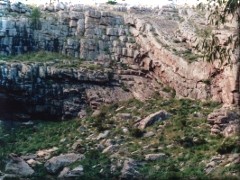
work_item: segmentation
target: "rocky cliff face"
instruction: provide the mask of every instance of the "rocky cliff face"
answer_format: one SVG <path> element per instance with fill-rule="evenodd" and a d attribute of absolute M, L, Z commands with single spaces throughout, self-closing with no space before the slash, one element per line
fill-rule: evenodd
<path fill-rule="evenodd" d="M 95 71 L 82 68 L 78 69 L 65 69 L 55 68 L 53 63 L 2 63 L 0 66 L 0 78 L 1 90 L 17 101 L 22 104 L 25 109 L 24 112 L 44 118 L 57 117 L 68 118 L 76 117 L 81 110 L 85 110 L 89 103 L 95 109 L 100 98 L 90 91 L 96 87 L 102 90 L 101 92 L 109 91 L 109 94 L 119 91 L 114 100 L 121 97 L 123 100 L 125 95 L 127 98 L 129 93 L 122 90 L 117 85 L 113 85 L 114 81 L 112 73 L 106 70 L 102 72 L 100 71 Z M 111 97 L 109 96 L 109 100 L 111 103 Z M 101 89 L 105 86 L 105 90 Z"/>
<path fill-rule="evenodd" d="M 22 63 L 18 62 L 12 63 L 2 62 L 0 65 L 0 91 L 8 96 L 0 97 L 2 106 L 8 115 L 12 111 L 19 109 L 15 113 L 21 117 L 25 113 L 33 117 L 49 119 L 59 118 L 66 119 L 78 116 L 81 118 L 85 116 L 87 107 L 91 107 L 93 109 L 98 109 L 103 104 L 110 104 L 115 102 L 127 100 L 134 97 L 143 100 L 153 95 L 157 91 L 161 91 L 163 96 L 167 96 L 167 94 L 160 90 L 164 87 L 157 82 L 146 77 L 145 76 L 144 72 L 131 69 L 124 70 L 111 66 L 94 65 L 93 63 L 86 62 L 79 67 L 69 67 L 60 60 L 55 62 L 33 63 Z M 18 107 L 14 108 L 11 104 L 18 104 Z M 11 99 L 12 101 L 6 100 Z M 95 68 L 90 68 L 91 66 Z"/>
<path fill-rule="evenodd" d="M 106 11 L 98 11 L 93 8 L 80 5 L 79 6 L 69 7 L 71 9 L 61 10 L 52 12 L 48 10 L 42 12 L 42 16 L 39 20 L 40 28 L 33 29 L 31 22 L 31 18 L 29 18 L 25 15 L 18 14 L 17 17 L 13 17 L 6 12 L 6 16 L 1 18 L 1 29 L 0 50 L 2 55 L 12 55 L 37 50 L 42 50 L 53 51 L 87 60 L 101 60 L 118 59 L 119 55 L 128 56 L 133 56 L 133 52 L 127 50 L 127 46 L 135 42 L 128 30 L 128 26 L 125 25 L 123 17 Z"/>
<path fill-rule="evenodd" d="M 59 3 L 54 6 L 41 7 L 42 11 L 39 28 L 33 28 L 29 16 L 32 10 L 22 4 L 11 4 L 6 1 L 0 1 L 4 10 L 0 22 L 0 55 L 14 55 L 34 51 L 43 50 L 57 52 L 80 59 L 106 63 L 112 62 L 125 65 L 117 68 L 109 67 L 109 71 L 105 70 L 93 71 L 79 68 L 56 68 L 53 63 L 9 63 L 3 62 L 1 66 L 0 77 L 1 91 L 14 93 L 26 104 L 30 113 L 43 113 L 66 117 L 75 116 L 89 104 L 95 108 L 105 101 L 109 103 L 119 99 L 123 100 L 133 96 L 144 100 L 156 91 L 165 96 L 162 90 L 166 87 L 174 89 L 176 96 L 204 100 L 209 99 L 229 105 L 239 105 L 239 63 L 234 61 L 232 66 L 215 64 L 199 61 L 194 49 L 198 29 L 208 27 L 203 16 L 198 17 L 198 12 L 193 11 L 189 8 L 179 8 L 169 7 L 150 9 L 133 7 L 129 9 L 124 6 L 108 6 L 90 7 L 81 5 L 69 6 Z M 130 89 L 129 93 L 123 90 L 122 83 Z M 199 27 L 194 26 L 195 21 L 200 21 Z"/>
<path fill-rule="evenodd" d="M 126 23 L 131 24 L 130 30 L 138 44 L 142 45 L 140 53 L 134 58 L 135 63 L 138 63 L 141 69 L 145 69 L 151 72 L 154 77 L 160 79 L 160 81 L 176 90 L 176 95 L 179 97 L 186 97 L 194 99 L 201 99 L 199 100 L 210 99 L 223 103 L 226 105 L 239 105 L 239 62 L 234 61 L 231 65 L 225 63 L 222 67 L 219 62 L 213 64 L 200 60 L 199 62 L 195 56 L 196 61 L 189 62 L 187 58 L 181 57 L 181 52 L 190 51 L 194 56 L 194 50 L 191 36 L 186 36 L 183 28 L 179 27 L 178 31 L 184 31 L 177 35 L 173 33 L 167 38 L 172 38 L 174 42 L 168 40 L 166 44 L 162 43 L 166 41 L 166 35 L 163 34 L 170 29 L 156 29 L 156 25 L 152 25 L 143 18 L 137 18 L 130 15 L 125 18 Z M 162 19 L 167 24 L 175 23 L 170 20 Z M 237 59 L 236 55 L 233 59 Z M 177 29 L 178 24 L 175 24 Z"/>

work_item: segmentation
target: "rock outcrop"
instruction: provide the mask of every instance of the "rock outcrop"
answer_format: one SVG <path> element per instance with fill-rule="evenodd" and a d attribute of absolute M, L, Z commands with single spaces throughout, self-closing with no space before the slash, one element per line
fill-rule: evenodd
<path fill-rule="evenodd" d="M 49 173 L 53 173 L 53 174 L 58 172 L 64 168 L 64 167 L 84 158 L 84 156 L 80 154 L 68 153 L 70 154 L 59 155 L 61 156 L 56 156 L 50 159 L 46 162 L 44 166 L 45 166 L 45 167 Z"/>
<path fill-rule="evenodd" d="M 48 119 L 55 118 L 67 119 L 79 116 L 82 116 L 82 112 L 89 106 L 94 109 L 99 108 L 101 104 L 108 104 L 122 100 L 126 100 L 135 97 L 142 100 L 153 94 L 158 89 L 162 89 L 161 85 L 147 78 L 139 72 L 138 74 L 132 74 L 133 70 L 127 70 L 123 71 L 108 67 L 103 68 L 90 63 L 82 67 L 78 67 L 62 68 L 62 62 L 55 61 L 57 62 L 33 63 L 23 63 L 17 62 L 13 63 L 3 62 L 0 65 L 0 90 L 3 94 L 0 98 L 0 102 L 5 109 L 7 114 L 16 107 L 16 113 L 22 113 L 21 117 L 28 117 L 23 114 L 29 114 L 33 118 L 35 117 Z M 87 66 L 96 66 L 96 69 L 91 70 Z M 139 87 L 135 86 L 138 82 Z M 148 83 L 152 81 L 152 85 Z M 11 119 L 17 118 L 16 116 Z"/>
<path fill-rule="evenodd" d="M 0 7 L 5 8 L 0 21 L 0 54 L 6 56 L 42 50 L 60 53 L 80 59 L 113 64 L 118 64 L 119 68 L 110 68 L 110 72 L 103 70 L 95 71 L 73 68 L 54 68 L 54 63 L 1 63 L 0 77 L 1 91 L 16 95 L 13 99 L 27 105 L 30 114 L 47 114 L 59 117 L 66 118 L 76 117 L 88 105 L 96 109 L 103 103 L 110 103 L 120 99 L 124 100 L 133 97 L 143 100 L 151 96 L 155 90 L 163 96 L 170 97 L 163 93 L 164 89 L 173 96 L 204 100 L 209 99 L 223 103 L 228 106 L 239 105 L 239 63 L 234 60 L 238 57 L 233 57 L 232 66 L 228 64 L 208 63 L 199 60 L 194 48 L 196 44 L 194 40 L 197 36 L 197 28 L 207 28 L 206 18 L 189 8 L 177 8 L 170 6 L 152 9 L 140 7 L 133 7 L 129 9 L 124 6 L 104 6 L 93 7 L 81 5 L 69 6 L 62 3 L 40 7 L 43 13 L 34 26 L 34 20 L 28 17 L 32 10 L 20 3 L 15 4 L 5 0 L 0 2 Z M 200 21 L 200 27 L 193 26 L 195 21 Z M 191 26 L 187 21 L 192 21 Z M 143 11 L 145 15 L 140 15 Z M 15 17 L 16 12 L 19 16 Z"/>
<path fill-rule="evenodd" d="M 156 112 L 152 114 L 151 114 L 145 118 L 140 121 L 138 125 L 138 126 L 140 129 L 144 129 L 148 126 L 149 126 L 158 121 L 161 122 L 159 121 L 163 121 L 165 120 L 170 116 L 169 113 L 165 112 L 167 111 L 161 110 L 157 112 Z"/>
<path fill-rule="evenodd" d="M 22 177 L 27 177 L 33 175 L 34 171 L 23 159 L 15 155 L 10 155 L 10 160 L 6 165 L 5 171 L 8 173 Z"/>
<path fill-rule="evenodd" d="M 220 134 L 224 136 L 225 137 L 229 137 L 238 135 L 240 131 L 240 119 L 239 115 L 235 112 L 233 110 L 233 112 L 226 108 L 222 108 L 220 109 L 216 109 L 215 111 L 208 115 L 208 121 L 211 126 L 211 133 L 217 135 L 215 134 Z"/>

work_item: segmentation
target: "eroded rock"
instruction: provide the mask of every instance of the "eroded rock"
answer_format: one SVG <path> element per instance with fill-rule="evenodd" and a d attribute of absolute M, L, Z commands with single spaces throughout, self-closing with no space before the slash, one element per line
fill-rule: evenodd
<path fill-rule="evenodd" d="M 85 157 L 83 155 L 79 154 L 78 154 L 71 153 L 67 154 L 56 156 L 50 159 L 46 162 L 44 166 L 48 172 L 54 174 L 58 172 L 63 168 L 66 166 L 70 165 L 70 164 L 79 160 L 81 160 Z"/>
<path fill-rule="evenodd" d="M 60 179 L 66 179 L 77 178 L 81 177 L 84 173 L 83 170 L 84 170 L 82 165 L 80 165 L 76 167 L 71 170 L 70 168 L 66 167 L 61 171 L 58 177 Z"/>
<path fill-rule="evenodd" d="M 5 170 L 8 174 L 9 173 L 19 176 L 26 177 L 30 176 L 34 174 L 34 170 L 21 158 L 15 155 L 10 155 L 10 160 L 6 165 Z"/>
<path fill-rule="evenodd" d="M 140 173 L 137 170 L 138 166 L 139 166 L 137 162 L 136 161 L 132 159 L 127 159 L 129 160 L 125 160 L 123 166 L 122 171 L 121 169 L 121 174 L 120 179 L 138 179 L 140 177 Z"/>
<path fill-rule="evenodd" d="M 166 154 L 162 153 L 158 153 L 156 154 L 149 154 L 145 155 L 145 160 L 149 161 L 153 161 L 166 159 L 167 155 L 166 157 Z"/>
<path fill-rule="evenodd" d="M 240 131 L 240 126 L 239 121 L 240 123 L 240 118 L 239 114 L 227 108 L 223 108 L 225 107 L 218 109 L 214 110 L 211 114 L 208 115 L 208 121 L 211 126 L 211 133 L 214 134 L 221 134 L 225 136 L 226 137 L 237 136 Z"/>
<path fill-rule="evenodd" d="M 167 118 L 171 115 L 164 110 L 161 110 L 157 112 L 156 112 L 152 114 L 151 114 L 145 118 L 140 121 L 138 125 L 138 126 L 140 129 L 144 129 L 148 126 L 149 126 L 158 121 L 162 121 L 167 119 Z"/>

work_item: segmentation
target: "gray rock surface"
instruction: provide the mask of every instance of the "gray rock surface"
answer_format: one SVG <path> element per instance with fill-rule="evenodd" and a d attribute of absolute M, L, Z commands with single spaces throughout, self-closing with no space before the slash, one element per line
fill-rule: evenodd
<path fill-rule="evenodd" d="M 137 169 L 138 168 L 138 164 L 135 160 L 131 159 L 127 159 L 129 160 L 125 160 L 123 166 L 122 171 L 121 169 L 121 174 L 120 179 L 138 179 L 140 176 L 140 174 Z"/>
<path fill-rule="evenodd" d="M 65 167 L 60 173 L 58 177 L 60 179 L 66 179 L 79 178 L 84 174 L 84 170 L 82 165 L 80 165 L 76 167 L 71 170 L 70 168 Z"/>
<path fill-rule="evenodd" d="M 59 155 L 61 156 L 56 156 L 50 159 L 46 162 L 44 166 L 48 172 L 54 174 L 58 172 L 65 167 L 79 160 L 81 160 L 85 157 L 84 156 L 80 154 L 68 153 L 70 154 Z"/>
<path fill-rule="evenodd" d="M 140 129 L 144 129 L 148 126 L 149 126 L 158 121 L 162 121 L 167 119 L 167 118 L 171 115 L 164 110 L 161 110 L 157 112 L 156 112 L 152 114 L 151 114 L 145 118 L 140 121 L 138 125 L 138 126 Z"/>
<path fill-rule="evenodd" d="M 33 175 L 34 171 L 22 158 L 18 157 L 15 155 L 10 155 L 10 161 L 6 164 L 5 171 L 8 173 L 23 177 L 27 177 Z"/>
<path fill-rule="evenodd" d="M 162 153 L 158 153 L 156 154 L 149 154 L 145 155 L 145 160 L 150 161 L 161 160 L 166 159 L 167 155 L 166 157 L 166 154 Z"/>
<path fill-rule="evenodd" d="M 232 111 L 228 108 L 226 108 L 222 107 L 222 108 L 214 110 L 211 114 L 208 115 L 208 122 L 211 126 L 211 133 L 214 134 L 221 134 L 226 137 L 237 136 L 240 131 L 240 126 L 239 124 L 240 118 L 239 114 L 233 111 Z"/>

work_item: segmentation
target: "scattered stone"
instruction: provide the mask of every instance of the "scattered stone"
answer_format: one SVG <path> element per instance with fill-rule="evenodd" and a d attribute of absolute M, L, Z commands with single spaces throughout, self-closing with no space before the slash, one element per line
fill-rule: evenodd
<path fill-rule="evenodd" d="M 28 165 L 29 164 L 31 167 L 35 167 L 36 165 L 40 165 L 41 163 L 40 162 L 33 159 L 30 159 L 26 161 Z"/>
<path fill-rule="evenodd" d="M 85 156 L 80 154 L 68 153 L 70 154 L 59 155 L 61 156 L 56 156 L 47 161 L 44 166 L 48 172 L 54 174 L 61 170 L 64 167 L 70 165 L 70 164 L 75 162 L 79 160 L 82 160 L 84 157 Z"/>
<path fill-rule="evenodd" d="M 108 139 L 103 142 L 104 146 L 108 146 L 106 147 L 116 144 L 116 141 L 111 139 Z"/>
<path fill-rule="evenodd" d="M 127 159 L 129 160 L 125 160 L 123 166 L 122 171 L 121 169 L 121 174 L 120 179 L 138 179 L 140 177 L 140 173 L 136 170 L 138 168 L 138 164 L 135 160 L 131 159 Z"/>
<path fill-rule="evenodd" d="M 123 126 L 122 130 L 124 134 L 130 133 L 129 132 L 128 128 L 124 127 Z"/>
<path fill-rule="evenodd" d="M 101 111 L 100 110 L 96 110 L 92 113 L 91 117 L 96 117 L 100 115 L 101 113 Z"/>
<path fill-rule="evenodd" d="M 213 128 L 211 130 L 211 134 L 218 134 L 222 131 L 221 130 Z"/>
<path fill-rule="evenodd" d="M 102 153 L 110 153 L 111 154 L 117 151 L 118 149 L 118 145 L 111 145 L 109 146 L 102 151 Z"/>
<path fill-rule="evenodd" d="M 58 178 L 60 179 L 62 179 L 67 178 L 65 177 L 66 175 L 70 170 L 70 168 L 68 167 L 64 167 L 62 171 L 59 173 Z"/>
<path fill-rule="evenodd" d="M 126 107 L 122 106 L 120 107 L 119 108 L 114 111 L 117 112 L 118 112 L 124 109 Z"/>
<path fill-rule="evenodd" d="M 229 137 L 239 135 L 240 130 L 240 126 L 238 121 L 237 123 L 227 125 L 227 127 L 223 130 L 222 135 L 223 133 L 224 137 Z"/>
<path fill-rule="evenodd" d="M 156 112 L 152 114 L 151 114 L 145 118 L 140 121 L 138 125 L 139 128 L 141 129 L 145 129 L 146 127 L 151 125 L 157 121 L 162 121 L 166 119 L 170 116 L 169 113 L 168 114 L 165 110 L 161 110 L 157 112 Z"/>
<path fill-rule="evenodd" d="M 81 119 L 86 117 L 87 115 L 87 114 L 86 110 L 82 110 L 78 113 L 78 117 Z"/>
<path fill-rule="evenodd" d="M 146 137 L 146 138 L 154 136 L 155 134 L 155 133 L 151 131 L 146 133 L 142 136 L 145 137 Z"/>
<path fill-rule="evenodd" d="M 105 130 L 104 132 L 99 134 L 97 138 L 97 140 L 100 140 L 105 138 L 109 135 L 110 131 L 109 130 Z"/>
<path fill-rule="evenodd" d="M 72 146 L 72 149 L 76 151 L 78 149 L 79 149 L 80 146 L 81 148 L 82 144 L 82 139 L 78 139 Z"/>
<path fill-rule="evenodd" d="M 66 138 L 62 138 L 60 141 L 60 143 L 64 143 L 66 140 Z"/>
<path fill-rule="evenodd" d="M 54 147 L 50 149 L 46 149 L 37 151 L 36 156 L 37 154 L 37 158 L 38 157 L 46 159 L 49 159 L 54 152 L 58 150 L 58 148 L 56 147 Z"/>
<path fill-rule="evenodd" d="M 145 159 L 146 161 L 150 161 L 161 160 L 166 159 L 167 155 L 166 157 L 166 154 L 162 153 L 157 153 L 159 154 L 149 154 L 145 155 Z"/>
<path fill-rule="evenodd" d="M 69 169 L 71 168 L 66 167 L 61 171 L 58 177 L 59 179 L 72 178 L 76 178 L 82 176 L 84 174 L 83 170 L 83 166 L 81 165 L 78 166 L 71 170 Z"/>
<path fill-rule="evenodd" d="M 129 113 L 118 113 L 117 116 L 118 117 L 122 120 L 128 120 L 132 118 L 132 115 Z"/>
<path fill-rule="evenodd" d="M 207 169 L 209 167 L 215 167 L 216 166 L 216 162 L 214 161 L 212 161 L 206 165 Z"/>
<path fill-rule="evenodd" d="M 29 121 L 21 123 L 26 126 L 30 126 L 34 125 L 34 122 L 32 121 Z"/>
<path fill-rule="evenodd" d="M 96 146 L 97 150 L 102 151 L 103 151 L 104 147 L 105 148 L 103 144 L 97 144 L 97 148 Z"/>
<path fill-rule="evenodd" d="M 34 171 L 23 159 L 15 155 L 10 155 L 10 161 L 6 164 L 5 171 L 8 173 L 15 174 L 13 175 L 18 175 L 24 177 L 25 177 L 33 175 Z"/>

